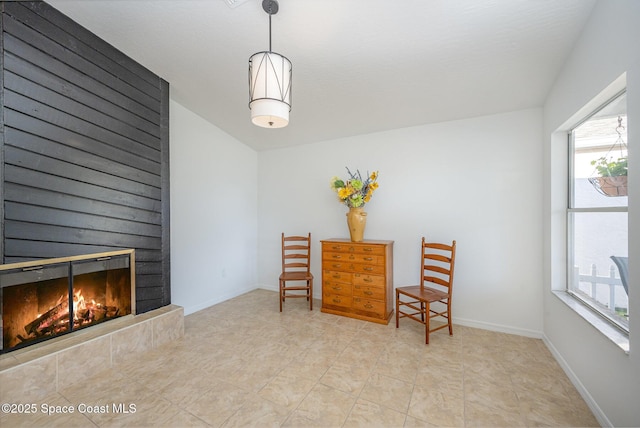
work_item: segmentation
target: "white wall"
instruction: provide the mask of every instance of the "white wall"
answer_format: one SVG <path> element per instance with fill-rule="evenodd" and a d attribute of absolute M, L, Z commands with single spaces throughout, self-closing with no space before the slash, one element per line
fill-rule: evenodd
<path fill-rule="evenodd" d="M 216 127 L 172 100 L 170 106 L 170 129 L 171 285 L 172 303 L 182 306 L 188 314 L 244 293 L 256 287 L 257 209 L 257 155 L 255 151 L 240 143 Z"/>
<path fill-rule="evenodd" d="M 640 38 L 640 2 L 632 0 L 601 0 L 595 6 L 592 15 L 547 100 L 544 107 L 544 192 L 544 332 L 546 341 L 579 388 L 603 425 L 624 426 L 640 426 L 640 407 L 638 403 L 640 392 L 640 317 L 636 316 L 640 305 L 640 293 L 637 288 L 640 271 L 640 172 L 640 157 L 637 153 L 640 136 L 640 50 L 637 45 Z M 626 73 L 628 110 L 629 176 L 629 227 L 630 289 L 629 294 L 630 314 L 630 351 L 628 355 L 558 299 L 550 290 L 563 288 L 565 283 L 564 217 L 563 210 L 566 205 L 566 139 L 563 132 L 595 104 L 602 102 L 606 95 L 601 92 L 619 78 Z M 609 96 L 614 88 L 608 88 Z"/>
<path fill-rule="evenodd" d="M 293 148 L 258 152 L 258 281 L 262 288 L 277 289 L 280 269 L 280 233 L 304 234 L 310 231 L 314 242 L 312 262 L 317 298 L 321 295 L 320 239 L 349 236 L 345 216 L 347 208 L 339 203 L 329 185 L 330 178 L 335 175 L 346 178 L 345 166 L 363 172 L 379 170 L 379 188 L 365 208 L 368 214 L 365 239 L 394 239 L 394 281 L 396 286 L 418 283 L 420 271 L 420 240 L 423 235 L 432 240 L 449 241 L 457 239 L 458 247 L 454 287 L 453 316 L 457 323 L 541 337 L 542 327 L 542 270 L 542 212 L 542 180 L 540 176 L 542 157 L 541 110 L 536 109 L 471 119 L 414 127 L 311 144 Z"/>

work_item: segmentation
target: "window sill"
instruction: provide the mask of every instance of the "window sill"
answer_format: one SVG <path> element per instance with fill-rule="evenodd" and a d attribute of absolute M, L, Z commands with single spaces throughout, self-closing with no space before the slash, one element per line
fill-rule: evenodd
<path fill-rule="evenodd" d="M 627 354 L 629 354 L 629 339 L 628 335 L 624 333 L 599 316 L 590 309 L 564 291 L 553 291 L 554 294 L 570 308 L 608 338 L 619 347 Z"/>

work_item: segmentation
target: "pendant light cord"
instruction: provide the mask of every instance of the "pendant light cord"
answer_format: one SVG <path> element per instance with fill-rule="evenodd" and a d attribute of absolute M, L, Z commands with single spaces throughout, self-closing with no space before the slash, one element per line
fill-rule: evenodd
<path fill-rule="evenodd" d="M 277 13 L 279 9 L 278 2 L 275 0 L 263 0 L 262 5 L 263 9 L 269 16 L 269 52 L 272 52 L 272 30 L 271 32 L 272 15 Z"/>
<path fill-rule="evenodd" d="M 271 33 L 271 19 L 272 15 L 273 14 L 269 13 L 269 52 L 273 51 L 272 50 Z"/>

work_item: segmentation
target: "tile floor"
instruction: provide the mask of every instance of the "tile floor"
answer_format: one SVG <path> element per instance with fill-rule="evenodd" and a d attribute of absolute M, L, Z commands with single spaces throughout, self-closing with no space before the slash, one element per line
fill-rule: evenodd
<path fill-rule="evenodd" d="M 278 311 L 277 292 L 256 290 L 186 317 L 184 338 L 153 350 L 144 356 L 142 366 L 138 357 L 76 383 L 36 403 L 36 414 L 1 414 L 0 426 L 140 426 L 171 427 L 202 426 L 243 427 L 247 426 L 322 427 L 550 426 L 599 426 L 589 409 L 541 340 L 457 326 L 451 338 L 444 329 L 431 335 L 431 345 L 424 345 L 422 325 L 403 319 L 399 330 L 393 321 L 387 326 L 321 313 L 319 300 L 310 313 L 304 299 L 286 300 L 283 314 Z M 62 411 L 71 405 L 75 413 L 44 414 L 44 410 Z"/>

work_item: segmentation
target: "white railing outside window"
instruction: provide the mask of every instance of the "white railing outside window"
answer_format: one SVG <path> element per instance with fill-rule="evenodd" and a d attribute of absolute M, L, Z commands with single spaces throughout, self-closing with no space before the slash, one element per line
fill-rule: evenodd
<path fill-rule="evenodd" d="M 624 330 L 628 331 L 629 306 L 627 293 L 624 288 L 615 266 L 611 265 L 604 276 L 598 276 L 598 267 L 592 263 L 589 273 L 580 273 L 578 266 L 574 266 L 573 275 L 573 283 L 578 285 L 573 291 L 577 296 L 600 312 L 605 314 L 609 320 Z"/>

